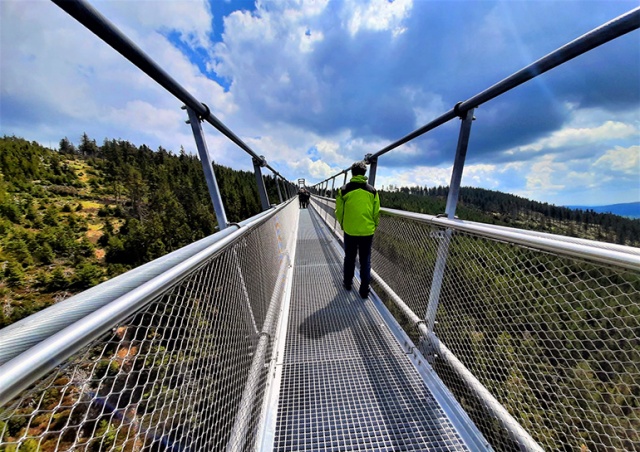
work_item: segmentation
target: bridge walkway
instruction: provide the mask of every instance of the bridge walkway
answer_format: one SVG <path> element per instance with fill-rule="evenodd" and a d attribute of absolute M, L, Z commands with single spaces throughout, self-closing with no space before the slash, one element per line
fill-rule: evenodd
<path fill-rule="evenodd" d="M 313 211 L 302 209 L 300 216 L 285 344 L 277 364 L 277 417 L 273 430 L 273 451 L 317 451 L 468 450 L 486 449 L 486 443 L 459 406 L 443 388 L 427 363 L 405 344 L 399 327 L 389 326 L 391 316 L 383 312 L 380 300 L 374 295 L 365 301 L 359 297 L 357 280 L 351 292 L 342 287 L 342 257 L 339 243 Z"/>

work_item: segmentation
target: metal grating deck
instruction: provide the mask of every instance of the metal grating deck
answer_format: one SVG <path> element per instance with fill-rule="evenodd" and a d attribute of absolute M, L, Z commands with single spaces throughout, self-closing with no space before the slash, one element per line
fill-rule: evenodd
<path fill-rule="evenodd" d="M 352 292 L 342 289 L 342 258 L 337 251 L 335 241 L 312 211 L 301 210 L 284 356 L 281 360 L 280 386 L 273 443 L 275 451 L 397 451 L 426 450 L 435 451 L 470 450 L 419 372 L 402 347 L 371 300 L 362 300 L 358 294 L 356 281 Z"/>

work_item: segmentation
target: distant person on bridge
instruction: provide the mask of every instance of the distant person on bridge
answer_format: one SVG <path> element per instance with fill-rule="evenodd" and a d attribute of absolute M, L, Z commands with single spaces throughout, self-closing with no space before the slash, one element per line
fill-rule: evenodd
<path fill-rule="evenodd" d="M 308 206 L 311 195 L 309 191 L 305 188 L 300 188 L 298 192 L 299 204 L 299 205 L 301 209 L 309 207 Z"/>
<path fill-rule="evenodd" d="M 300 188 L 298 192 L 299 206 L 300 210 L 301 209 L 305 208 L 305 199 L 306 197 L 304 188 Z"/>
<path fill-rule="evenodd" d="M 367 183 L 365 162 L 361 161 L 353 164 L 351 168 L 352 176 L 349 183 L 338 190 L 336 201 L 336 218 L 344 232 L 344 251 L 345 249 L 343 287 L 350 291 L 352 287 L 352 281 L 354 276 L 356 255 L 359 255 L 361 283 L 359 293 L 362 298 L 367 298 L 369 294 L 370 276 L 370 261 L 373 236 L 379 224 L 379 213 L 380 203 L 379 196 L 375 188 Z"/>
<path fill-rule="evenodd" d="M 309 199 L 310 201 L 311 194 L 308 189 L 304 188 L 303 190 L 304 194 L 303 199 L 303 208 L 307 208 L 309 204 Z"/>

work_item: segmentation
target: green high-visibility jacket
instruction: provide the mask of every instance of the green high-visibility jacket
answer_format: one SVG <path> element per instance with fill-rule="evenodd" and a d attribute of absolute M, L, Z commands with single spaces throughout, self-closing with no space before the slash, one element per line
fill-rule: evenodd
<path fill-rule="evenodd" d="M 368 236 L 373 235 L 379 223 L 379 215 L 380 203 L 379 196 L 375 188 L 367 183 L 367 177 L 363 176 L 355 176 L 351 178 L 349 183 L 339 189 L 336 200 L 336 208 L 335 212 L 337 220 L 345 233 L 354 236 Z"/>

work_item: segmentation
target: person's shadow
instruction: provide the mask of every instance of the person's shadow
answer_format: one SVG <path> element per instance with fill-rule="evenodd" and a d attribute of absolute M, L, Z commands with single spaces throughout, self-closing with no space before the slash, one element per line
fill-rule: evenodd
<path fill-rule="evenodd" d="M 328 334 L 338 332 L 352 327 L 355 319 L 351 316 L 345 316 L 345 308 L 349 303 L 353 303 L 346 294 L 336 294 L 334 298 L 325 306 L 307 317 L 299 326 L 299 333 L 309 339 L 317 340 Z"/>

